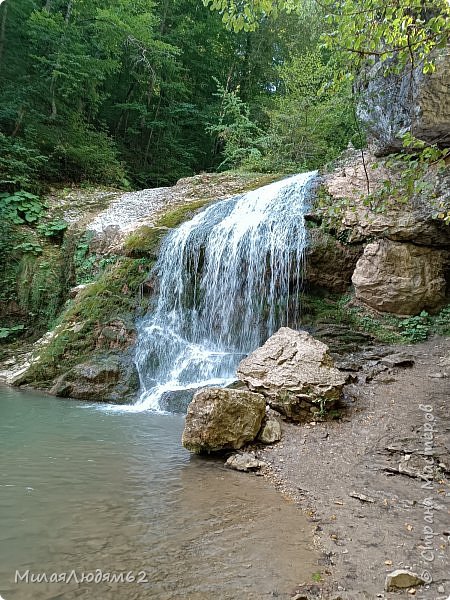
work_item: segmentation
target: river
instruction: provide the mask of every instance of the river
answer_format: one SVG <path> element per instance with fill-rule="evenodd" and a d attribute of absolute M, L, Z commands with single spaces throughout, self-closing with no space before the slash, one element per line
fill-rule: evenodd
<path fill-rule="evenodd" d="M 221 461 L 190 456 L 182 447 L 180 441 L 184 419 L 178 415 L 113 411 L 103 406 L 50 397 L 0 386 L 0 596 L 5 600 L 95 599 L 136 600 L 142 599 L 237 600 L 273 598 L 289 598 L 298 585 L 311 579 L 312 572 L 317 571 L 317 554 L 312 545 L 312 526 L 298 509 L 279 494 L 262 478 L 225 469 Z M 30 582 L 32 576 L 43 574 L 49 579 L 59 573 L 60 582 Z M 106 581 L 99 583 L 89 579 L 101 577 Z"/>

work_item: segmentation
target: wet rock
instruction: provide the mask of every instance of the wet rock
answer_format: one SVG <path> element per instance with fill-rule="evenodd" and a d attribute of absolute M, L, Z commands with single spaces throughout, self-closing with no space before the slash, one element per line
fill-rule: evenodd
<path fill-rule="evenodd" d="M 278 419 L 270 414 L 265 416 L 261 429 L 258 435 L 258 440 L 266 444 L 271 444 L 276 442 L 280 440 L 282 435 L 281 425 Z"/>
<path fill-rule="evenodd" d="M 265 413 L 265 401 L 262 395 L 246 391 L 227 389 L 207 388 L 197 392 L 189 405 L 182 440 L 183 446 L 189 450 L 196 453 L 219 451 L 225 449 L 240 449 L 247 443 L 255 439 L 261 426 Z"/>
<path fill-rule="evenodd" d="M 78 399 L 102 402 L 125 403 L 134 401 L 139 385 L 138 375 L 131 357 L 122 355 L 110 355 L 103 357 L 99 357 L 75 366 L 66 373 L 57 379 L 50 391 L 51 394 L 62 397 L 70 397 Z"/>
<path fill-rule="evenodd" d="M 410 588 L 413 586 L 422 585 L 426 582 L 417 574 L 408 570 L 398 569 L 387 575 L 385 582 L 385 591 L 394 591 L 398 589 L 405 589 Z"/>
<path fill-rule="evenodd" d="M 186 414 L 189 405 L 192 400 L 195 390 L 177 390 L 165 392 L 161 397 L 159 403 L 160 410 L 178 414 Z"/>
<path fill-rule="evenodd" d="M 263 467 L 267 466 L 267 463 L 256 458 L 255 453 L 248 453 L 244 452 L 231 455 L 225 463 L 225 466 L 232 469 L 245 472 L 258 470 Z"/>
<path fill-rule="evenodd" d="M 377 310 L 402 315 L 416 315 L 422 310 L 431 310 L 439 307 L 444 303 L 446 288 L 445 272 L 448 259 L 448 252 L 404 243 L 393 242 L 388 240 L 380 240 L 367 245 L 363 255 L 359 260 L 352 278 L 355 289 L 355 295 L 358 300 Z"/>
<path fill-rule="evenodd" d="M 290 418 L 299 421 L 313 420 L 315 414 L 323 409 L 330 408 L 341 398 L 346 376 L 335 368 L 327 346 L 304 331 L 295 331 L 289 328 L 280 328 L 266 343 L 240 362 L 237 372 L 239 379 L 247 384 L 250 389 L 264 395 L 271 407 Z"/>
<path fill-rule="evenodd" d="M 124 349 L 134 345 L 136 341 L 136 330 L 133 323 L 127 323 L 121 319 L 114 319 L 102 326 L 99 333 L 96 343 L 97 349 L 115 350 L 116 349 Z"/>

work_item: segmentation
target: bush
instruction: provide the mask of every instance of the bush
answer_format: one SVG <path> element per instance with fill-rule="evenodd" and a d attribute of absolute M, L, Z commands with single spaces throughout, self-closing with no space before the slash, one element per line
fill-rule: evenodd
<path fill-rule="evenodd" d="M 47 161 L 47 157 L 43 156 L 39 150 L 31 144 L 23 140 L 15 138 L 7 137 L 0 132 L 0 192 L 13 192 L 19 189 L 33 190 L 37 191 L 39 187 L 38 183 L 40 170 L 44 167 Z"/>

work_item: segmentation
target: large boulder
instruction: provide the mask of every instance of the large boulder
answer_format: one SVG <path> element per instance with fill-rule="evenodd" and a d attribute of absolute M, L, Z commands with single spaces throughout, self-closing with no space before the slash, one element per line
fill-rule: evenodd
<path fill-rule="evenodd" d="M 397 151 L 402 148 L 401 136 L 408 131 L 416 137 L 427 142 L 446 146 L 450 144 L 448 133 L 450 129 L 450 104 L 448 91 L 450 87 L 450 53 L 447 49 L 435 56 L 436 71 L 432 74 L 424 75 L 421 66 L 412 69 L 404 69 L 399 73 L 386 73 L 386 63 L 376 63 L 360 80 L 359 85 L 362 98 L 358 108 L 358 115 L 365 124 L 377 154 L 382 155 Z"/>
<path fill-rule="evenodd" d="M 422 310 L 435 310 L 444 304 L 446 289 L 445 272 L 448 264 L 449 252 L 415 245 L 407 243 L 399 243 L 384 239 L 376 241 L 366 246 L 363 256 L 359 260 L 352 278 L 355 289 L 355 295 L 358 300 L 379 311 L 392 313 L 400 315 L 416 315 Z"/>
<path fill-rule="evenodd" d="M 343 387 L 347 378 L 336 368 L 325 344 L 317 340 L 305 331 L 296 331 L 285 327 L 278 330 L 266 343 L 240 362 L 237 372 L 239 379 L 245 382 L 250 389 L 265 396 L 270 406 L 293 420 L 302 421 L 312 420 L 316 415 L 333 406 L 335 402 L 341 398 Z"/>
<path fill-rule="evenodd" d="M 57 379 L 49 393 L 59 396 L 85 400 L 104 402 L 121 403 L 132 402 L 136 397 L 139 386 L 139 380 L 137 372 L 131 357 L 127 355 L 112 355 L 101 357 L 96 357 L 89 361 L 77 365 Z"/>
<path fill-rule="evenodd" d="M 240 449 L 247 443 L 255 439 L 260 429 L 265 413 L 266 404 L 263 396 L 247 391 L 229 389 L 207 388 L 197 392 L 188 408 L 182 440 L 183 446 L 194 453 L 206 453 L 229 449 Z"/>

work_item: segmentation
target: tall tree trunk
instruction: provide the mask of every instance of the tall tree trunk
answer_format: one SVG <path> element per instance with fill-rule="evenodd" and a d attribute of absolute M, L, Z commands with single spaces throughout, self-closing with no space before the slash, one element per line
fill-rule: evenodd
<path fill-rule="evenodd" d="M 165 0 L 162 9 L 162 14 L 160 24 L 160 35 L 162 36 L 165 34 L 168 11 L 169 0 Z"/>
<path fill-rule="evenodd" d="M 45 12 L 49 13 L 51 12 L 52 4 L 52 0 L 46 0 L 46 5 L 45 3 L 44 10 Z"/>
<path fill-rule="evenodd" d="M 148 158 L 150 150 L 150 145 L 153 137 L 154 131 L 154 130 L 153 126 L 150 130 L 148 137 L 145 151 L 144 156 L 143 165 L 146 165 Z M 154 121 L 158 118 L 161 105 L 162 96 L 160 94 L 157 107 L 155 112 Z"/>
<path fill-rule="evenodd" d="M 0 68 L 1 66 L 2 60 L 6 39 L 6 22 L 7 16 L 8 4 L 4 4 L 3 9 L 3 13 L 1 18 L 0 31 Z M 1 13 L 1 8 L 0 11 Z"/>
<path fill-rule="evenodd" d="M 13 138 L 17 136 L 21 127 L 25 113 L 24 109 L 21 107 L 18 112 L 18 115 L 16 120 L 15 127 L 11 135 Z"/>
<path fill-rule="evenodd" d="M 126 109 L 122 109 L 118 120 L 116 124 L 115 131 L 115 135 L 118 135 L 121 126 L 124 119 L 125 115 L 128 111 Z M 136 84 L 136 82 L 132 82 L 129 88 L 125 98 L 124 103 L 128 103 L 130 100 L 133 94 Z"/>
<path fill-rule="evenodd" d="M 252 70 L 251 66 L 252 50 L 252 34 L 247 31 L 246 38 L 244 59 L 243 62 L 242 77 L 240 89 L 240 96 L 243 102 L 247 102 L 249 99 L 251 88 L 251 84 Z"/>
<path fill-rule="evenodd" d="M 69 21 L 71 16 L 73 4 L 73 0 L 69 0 L 66 11 L 65 19 L 66 25 Z"/>

